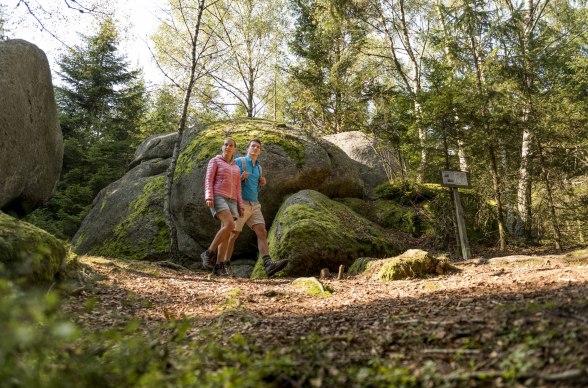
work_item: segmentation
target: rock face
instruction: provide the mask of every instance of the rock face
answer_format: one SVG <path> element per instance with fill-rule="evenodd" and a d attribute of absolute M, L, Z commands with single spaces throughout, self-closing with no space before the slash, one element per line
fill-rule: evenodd
<path fill-rule="evenodd" d="M 245 120 L 231 123 L 228 131 L 226 123 L 217 123 L 209 126 L 201 132 L 191 132 L 183 140 L 177 168 L 172 198 L 172 211 L 177 221 L 178 231 L 198 244 L 201 252 L 211 242 L 219 227 L 218 221 L 211 217 L 209 208 L 205 205 L 203 188 L 207 163 L 211 157 L 219 154 L 223 139 L 227 133 L 237 141 L 239 154 L 244 155 L 248 142 L 251 138 L 258 137 L 262 142 L 262 153 L 259 159 L 268 183 L 260 194 L 264 217 L 269 228 L 285 196 L 303 189 L 313 189 L 332 197 L 355 197 L 363 195 L 363 183 L 360 178 L 359 172 L 350 159 L 339 149 L 331 144 L 320 139 L 316 141 L 290 128 L 276 128 L 273 123 L 261 120 Z M 247 226 L 235 246 L 235 254 L 256 252 L 254 235 Z"/>
<path fill-rule="evenodd" d="M 129 170 L 140 164 L 141 162 L 156 159 L 164 159 L 172 157 L 174 145 L 178 136 L 178 133 L 168 133 L 166 134 L 159 134 L 151 136 L 141 143 L 135 152 L 135 159 L 129 164 Z"/>
<path fill-rule="evenodd" d="M 0 212 L 0 276 L 26 283 L 41 281 L 51 281 L 64 263 L 66 255 L 66 249 L 62 242 L 43 230 Z"/>
<path fill-rule="evenodd" d="M 211 215 L 204 202 L 204 181 L 207 163 L 214 156 L 220 153 L 223 139 L 228 135 L 236 140 L 239 153 L 243 155 L 250 139 L 256 137 L 262 140 L 262 152 L 260 159 L 268 183 L 260 195 L 264 216 L 269 227 L 285 196 L 303 189 L 313 189 L 333 197 L 362 197 L 364 189 L 357 166 L 339 149 L 327 141 L 312 139 L 288 127 L 277 127 L 274 123 L 262 120 L 244 120 L 216 123 L 186 133 L 182 141 L 172 192 L 171 209 L 176 222 L 180 253 L 198 260 L 199 254 L 210 244 L 220 225 Z M 121 179 L 104 189 L 95 200 L 93 209 L 86 218 L 72 242 L 76 252 L 142 259 L 168 255 L 168 246 L 162 242 L 167 236 L 162 207 L 164 176 L 173 147 L 167 135 L 147 139 L 139 148 L 136 155 L 140 162 Z M 256 249 L 254 234 L 246 227 L 235 247 L 235 255 L 255 255 Z M 148 158 L 148 149 L 152 150 L 155 159 Z M 149 147 L 156 142 L 157 147 Z"/>
<path fill-rule="evenodd" d="M 289 259 L 288 265 L 281 273 L 287 276 L 316 276 L 322 268 L 327 268 L 332 272 L 337 272 L 339 265 L 344 264 L 347 268 L 359 257 L 367 256 L 376 257 L 384 257 L 400 251 L 402 243 L 393 240 L 382 228 L 360 216 L 342 204 L 332 200 L 320 193 L 310 190 L 303 190 L 291 196 L 285 201 L 275 219 L 269 233 L 270 254 L 274 260 Z M 254 270 L 252 277 L 264 277 L 265 273 L 260 259 Z"/>
<path fill-rule="evenodd" d="M 324 139 L 336 145 L 341 149 L 353 160 L 357 163 L 362 179 L 365 183 L 366 195 L 370 195 L 374 187 L 394 177 L 399 173 L 400 169 L 395 151 L 389 143 L 378 139 L 374 137 L 358 131 L 351 131 L 325 136 Z"/>
<path fill-rule="evenodd" d="M 44 53 L 34 45 L 22 40 L 8 40 L 0 43 L 0 210 L 20 216 L 27 214 L 50 197 L 60 174 L 63 157 L 63 142 L 61 130 L 59 126 L 56 106 L 48 61 Z"/>
<path fill-rule="evenodd" d="M 112 257 L 136 259 L 154 259 L 167 257 L 169 250 L 169 236 L 163 213 L 163 204 L 165 173 L 169 164 L 169 160 L 155 159 L 143 162 L 131 170 L 122 178 L 103 189 L 94 200 L 92 209 L 86 217 L 72 241 L 76 252 L 80 253 Z"/>

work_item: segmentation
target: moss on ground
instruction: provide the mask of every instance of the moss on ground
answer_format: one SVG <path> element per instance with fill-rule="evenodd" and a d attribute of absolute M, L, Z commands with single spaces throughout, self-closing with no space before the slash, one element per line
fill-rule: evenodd
<path fill-rule="evenodd" d="M 367 268 L 368 264 L 369 263 L 376 260 L 380 260 L 377 258 L 363 257 L 359 257 L 361 258 L 356 259 L 353 263 L 349 268 L 347 272 L 348 275 L 353 276 L 357 275 L 364 272 Z"/>
<path fill-rule="evenodd" d="M 319 280 L 313 277 L 308 278 L 299 278 L 294 280 L 292 284 L 306 292 L 307 294 L 315 296 L 328 297 L 333 296 L 333 290 L 330 286 L 322 284 Z"/>
<path fill-rule="evenodd" d="M 63 242 L 47 232 L 30 224 L 19 220 L 0 212 L 0 276 L 15 280 L 28 282 L 51 281 L 62 266 L 67 254 L 66 246 Z"/>
<path fill-rule="evenodd" d="M 584 250 L 579 250 L 572 252 L 566 256 L 563 260 L 568 264 L 571 265 L 588 265 L 588 249 L 582 249 Z"/>

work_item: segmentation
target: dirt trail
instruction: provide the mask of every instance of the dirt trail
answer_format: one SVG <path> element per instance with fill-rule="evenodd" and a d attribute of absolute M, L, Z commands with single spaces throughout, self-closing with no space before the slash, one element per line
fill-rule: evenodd
<path fill-rule="evenodd" d="M 431 360 L 448 379 L 504 374 L 510 367 L 524 380 L 548 385 L 577 384 L 588 379 L 588 252 L 574 258 L 565 255 L 515 256 L 455 263 L 460 272 L 432 278 L 384 283 L 355 277 L 323 280 L 334 291 L 331 297 L 312 296 L 291 283 L 293 279 L 256 280 L 212 277 L 208 274 L 165 268 L 152 264 L 89 257 L 81 258 L 87 277 L 97 280 L 66 299 L 66 309 L 74 314 L 83 326 L 96 329 L 121 325 L 133 318 L 141 320 L 147 328 L 170 319 L 191 318 L 196 331 L 216 326 L 225 334 L 246 333 L 261 345 L 274 347 L 293 346 L 303 338 L 315 335 L 321 341 L 326 359 L 334 369 L 376 358 L 393 360 L 417 373 Z M 90 311 L 83 308 L 92 298 L 96 307 Z"/>

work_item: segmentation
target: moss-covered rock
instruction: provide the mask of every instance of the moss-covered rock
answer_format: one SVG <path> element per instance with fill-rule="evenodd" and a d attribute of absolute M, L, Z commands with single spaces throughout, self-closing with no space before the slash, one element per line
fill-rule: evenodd
<path fill-rule="evenodd" d="M 174 177 L 170 207 L 177 227 L 179 248 L 183 255 L 199 260 L 199 255 L 211 242 L 219 227 L 218 221 L 212 218 L 204 200 L 204 184 L 207 162 L 214 156 L 220 153 L 223 139 L 229 135 L 236 140 L 239 154 L 243 155 L 249 140 L 255 137 L 262 139 L 263 151 L 260 157 L 264 174 L 268 182 L 260 196 L 266 223 L 270 225 L 285 196 L 301 189 L 312 188 L 332 197 L 342 196 L 350 197 L 363 195 L 363 185 L 357 169 L 350 158 L 332 144 L 320 139 L 316 140 L 295 129 L 264 120 L 243 119 L 208 124 L 186 132 L 181 142 L 180 153 Z M 72 241 L 77 253 L 140 259 L 151 259 L 165 257 L 168 251 L 168 233 L 163 214 L 163 189 L 164 175 L 170 162 L 174 135 L 159 135 L 148 139 L 138 148 L 132 169 L 122 178 L 101 191 L 95 200 L 92 209 Z M 256 256 L 255 235 L 246 227 L 235 245 L 235 257 Z"/>
<path fill-rule="evenodd" d="M 19 220 L 0 212 L 0 276 L 23 282 L 52 281 L 55 276 L 62 266 L 66 257 L 67 250 L 63 242 L 45 231 L 25 222 Z"/>
<path fill-rule="evenodd" d="M 308 277 L 306 278 L 301 278 L 295 279 L 292 283 L 292 285 L 302 290 L 306 293 L 310 295 L 317 296 L 332 296 L 333 292 L 332 288 L 320 282 L 317 278 L 313 277 Z"/>
<path fill-rule="evenodd" d="M 362 276 L 384 281 L 400 280 L 410 278 L 421 278 L 449 273 L 457 269 L 450 264 L 447 258 L 437 258 L 422 250 L 416 249 L 411 249 L 396 257 L 379 260 L 367 261 L 364 265 L 365 270 L 362 274 Z M 354 267 L 360 267 L 361 263 L 356 266 L 354 262 Z"/>
<path fill-rule="evenodd" d="M 347 267 L 358 257 L 365 256 L 381 257 L 399 252 L 403 245 L 403 241 L 394 241 L 382 228 L 359 215 L 344 205 L 332 200 L 320 193 L 310 190 L 303 190 L 289 197 L 282 206 L 269 232 L 268 239 L 270 247 L 270 254 L 275 260 L 288 259 L 290 264 L 279 274 L 287 276 L 306 276 L 318 274 L 322 268 L 326 268 L 335 273 L 341 263 Z M 265 277 L 262 261 L 259 260 L 251 277 Z"/>
<path fill-rule="evenodd" d="M 238 120 L 213 123 L 187 133 L 183 140 L 176 170 L 174 189 L 171 202 L 172 212 L 177 220 L 178 230 L 186 236 L 186 240 L 192 240 L 194 245 L 200 246 L 200 250 L 179 248 L 188 255 L 198 255 L 212 240 L 219 227 L 219 222 L 211 217 L 209 208 L 205 205 L 203 188 L 207 163 L 211 158 L 220 153 L 223 139 L 228 135 L 237 141 L 237 154 L 244 155 L 249 140 L 256 137 L 262 141 L 262 151 L 259 160 L 263 167 L 263 174 L 268 182 L 259 195 L 265 220 L 269 228 L 285 196 L 303 189 L 313 189 L 331 197 L 361 197 L 363 193 L 363 185 L 359 173 L 352 160 L 333 144 L 320 139 L 314 139 L 295 129 L 266 120 L 242 119 Z M 235 244 L 235 257 L 255 258 L 257 252 L 254 234 L 247 226 Z"/>
<path fill-rule="evenodd" d="M 415 237 L 428 237 L 435 242 L 437 248 L 446 249 L 450 243 L 455 242 L 454 219 L 453 210 L 455 205 L 448 189 L 437 184 L 420 184 L 404 182 L 389 182 L 380 185 L 375 189 L 378 199 L 366 206 L 366 217 L 380 225 L 409 233 Z M 495 206 L 487 201 L 473 189 L 460 189 L 460 198 L 463 206 L 466 225 L 468 232 L 468 238 L 471 244 L 494 242 L 497 237 L 497 226 Z"/>
<path fill-rule="evenodd" d="M 168 164 L 164 161 L 156 160 L 140 164 L 124 177 L 102 190 L 94 202 L 94 206 L 74 237 L 72 243 L 77 253 L 130 259 L 152 259 L 167 258 L 169 254 L 169 236 L 163 213 L 164 178 L 163 174 Z M 152 172 L 158 172 L 158 175 L 150 176 Z"/>
<path fill-rule="evenodd" d="M 359 214 L 373 222 L 383 227 L 407 233 L 413 236 L 417 236 L 421 233 L 419 218 L 417 210 L 413 207 L 405 206 L 391 200 L 384 199 L 366 200 L 355 198 L 336 199 Z"/>
<path fill-rule="evenodd" d="M 373 261 L 380 260 L 382 260 L 378 258 L 366 257 L 361 257 L 357 259 L 356 259 L 346 272 L 350 276 L 354 276 L 362 273 L 366 270 L 369 263 Z"/>

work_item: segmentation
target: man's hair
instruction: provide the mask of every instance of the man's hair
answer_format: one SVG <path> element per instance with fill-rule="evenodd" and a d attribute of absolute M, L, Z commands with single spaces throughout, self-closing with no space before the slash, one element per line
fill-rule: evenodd
<path fill-rule="evenodd" d="M 261 143 L 261 140 L 257 138 L 253 138 L 255 139 L 250 140 L 247 147 L 248 149 L 251 144 L 251 143 L 255 142 L 259 144 L 261 148 L 262 141 Z"/>

